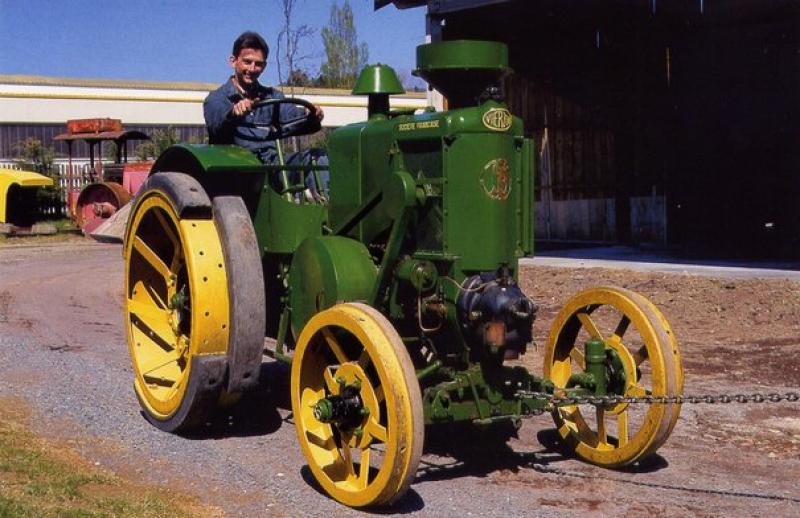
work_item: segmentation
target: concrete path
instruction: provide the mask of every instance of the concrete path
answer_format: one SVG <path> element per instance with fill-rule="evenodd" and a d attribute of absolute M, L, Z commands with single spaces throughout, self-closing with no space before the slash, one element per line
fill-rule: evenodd
<path fill-rule="evenodd" d="M 755 278 L 782 278 L 800 282 L 800 262 L 757 262 L 735 261 L 713 261 L 686 259 L 655 251 L 644 251 L 632 247 L 613 246 L 607 247 L 554 250 L 536 252 L 536 257 L 520 259 L 520 264 L 526 266 L 542 266 L 580 268 L 604 268 L 637 271 L 687 274 L 711 277 L 738 278 L 742 279 Z"/>

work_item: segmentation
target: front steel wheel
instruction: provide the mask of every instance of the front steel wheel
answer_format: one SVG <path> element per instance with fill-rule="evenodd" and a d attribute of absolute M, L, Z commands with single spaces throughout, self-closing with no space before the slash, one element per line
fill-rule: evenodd
<path fill-rule="evenodd" d="M 300 335 L 292 364 L 291 381 L 291 400 L 298 439 L 313 475 L 325 491 L 338 501 L 353 507 L 390 504 L 402 496 L 413 481 L 422 451 L 424 426 L 421 395 L 414 368 L 403 342 L 389 321 L 375 309 L 363 304 L 347 303 L 338 305 L 314 315 Z"/>
<path fill-rule="evenodd" d="M 553 323 L 545 352 L 544 376 L 560 388 L 566 387 L 572 375 L 586 370 L 583 345 L 589 339 L 599 339 L 606 345 L 608 361 L 607 372 L 616 384 L 608 393 L 626 396 L 676 396 L 683 393 L 683 375 L 677 341 L 665 318 L 653 304 L 640 294 L 617 287 L 603 287 L 583 291 L 568 301 Z M 552 413 L 560 435 L 579 457 L 589 462 L 606 467 L 619 467 L 633 463 L 656 451 L 668 439 L 680 412 L 680 404 L 621 404 L 596 405 L 593 411 L 587 412 L 587 406 L 570 405 L 557 407 Z"/>
<path fill-rule="evenodd" d="M 226 373 L 226 355 L 230 322 L 229 313 L 228 282 L 222 246 L 213 220 L 202 211 L 186 209 L 196 205 L 196 197 L 207 198 L 197 182 L 184 174 L 168 173 L 151 177 L 138 195 L 127 230 L 124 250 L 125 260 L 125 323 L 128 345 L 135 374 L 135 391 L 148 420 L 162 430 L 174 432 L 199 424 L 216 405 Z"/>

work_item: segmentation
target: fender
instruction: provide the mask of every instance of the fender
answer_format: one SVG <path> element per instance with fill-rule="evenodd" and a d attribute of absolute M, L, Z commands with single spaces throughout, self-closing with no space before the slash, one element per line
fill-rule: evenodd
<path fill-rule="evenodd" d="M 158 157 L 151 170 L 151 174 L 158 172 L 182 172 L 191 176 L 199 177 L 205 174 L 233 173 L 265 173 L 265 167 L 253 153 L 239 146 L 231 145 L 179 144 L 169 148 Z"/>

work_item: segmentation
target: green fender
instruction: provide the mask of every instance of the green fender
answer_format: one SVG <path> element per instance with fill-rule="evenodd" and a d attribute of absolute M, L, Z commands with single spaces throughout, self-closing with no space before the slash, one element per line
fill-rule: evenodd
<path fill-rule="evenodd" d="M 342 302 L 367 301 L 377 278 L 377 268 L 364 244 L 350 238 L 338 236 L 310 237 L 301 243 L 293 256 L 290 272 L 290 293 L 291 321 L 293 331 L 296 337 L 311 317 L 318 312 Z"/>
<path fill-rule="evenodd" d="M 286 199 L 269 187 L 267 174 L 276 174 L 277 167 L 262 164 L 254 154 L 240 146 L 226 145 L 179 144 L 169 148 L 159 156 L 152 169 L 151 174 L 162 172 L 181 172 L 196 178 L 211 199 L 220 196 L 237 196 L 242 198 L 252 219 L 262 254 L 291 254 L 305 238 L 322 234 L 322 227 L 327 218 L 327 208 L 321 205 L 299 204 Z"/>
<path fill-rule="evenodd" d="M 229 145 L 178 144 L 169 148 L 160 155 L 151 169 L 151 174 L 158 172 L 181 172 L 197 177 L 207 173 L 249 173 L 264 174 L 264 166 L 253 153 L 239 146 Z"/>

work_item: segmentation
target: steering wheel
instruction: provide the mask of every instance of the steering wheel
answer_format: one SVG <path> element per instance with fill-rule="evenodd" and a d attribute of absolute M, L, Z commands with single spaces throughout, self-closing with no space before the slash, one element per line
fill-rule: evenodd
<path fill-rule="evenodd" d="M 267 99 L 256 102 L 253 106 L 253 110 L 265 106 L 273 106 L 272 113 L 272 120 L 267 123 L 254 123 L 248 125 L 257 128 L 266 129 L 270 130 L 269 140 L 285 138 L 286 137 L 303 135 L 315 132 L 319 130 L 319 122 L 316 117 L 316 107 L 311 103 L 303 99 L 295 98 L 282 98 L 280 99 Z M 285 120 L 281 120 L 280 116 L 281 112 L 281 104 L 304 108 L 304 115 Z"/>

